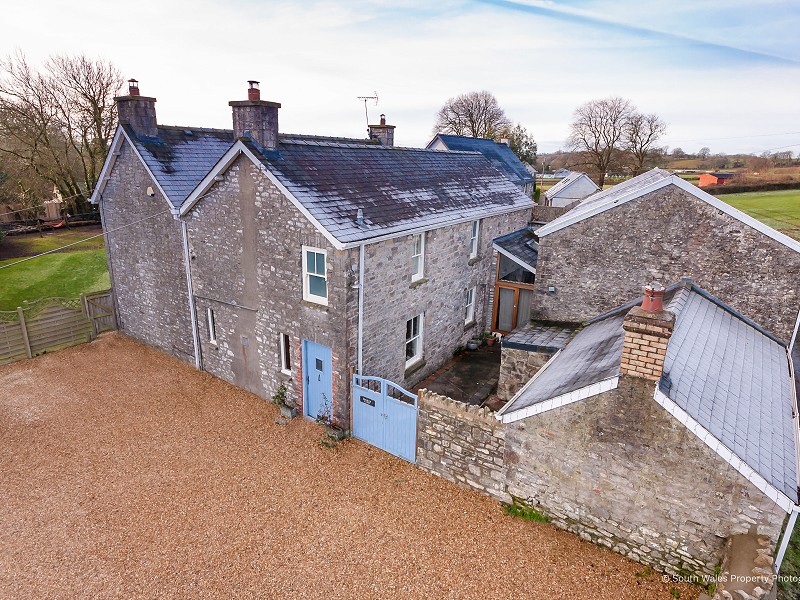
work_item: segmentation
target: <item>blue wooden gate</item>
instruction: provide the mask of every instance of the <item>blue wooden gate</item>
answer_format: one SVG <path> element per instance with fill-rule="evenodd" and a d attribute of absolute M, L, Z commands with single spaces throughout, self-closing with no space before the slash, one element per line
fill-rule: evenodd
<path fill-rule="evenodd" d="M 352 390 L 353 436 L 410 462 L 416 462 L 417 427 L 417 396 L 388 380 L 354 374 Z"/>

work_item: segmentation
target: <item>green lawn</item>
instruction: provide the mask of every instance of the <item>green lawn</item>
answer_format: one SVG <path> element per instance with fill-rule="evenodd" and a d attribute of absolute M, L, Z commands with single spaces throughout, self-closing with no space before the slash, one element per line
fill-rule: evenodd
<path fill-rule="evenodd" d="M 800 240 L 800 190 L 778 190 L 780 191 L 752 192 L 736 194 L 727 194 L 718 196 L 719 199 L 752 216 L 770 226 L 782 232 Z"/>
<path fill-rule="evenodd" d="M 51 297 L 76 298 L 82 293 L 110 288 L 110 279 L 108 274 L 105 248 L 94 249 L 55 253 L 30 260 L 8 268 L 0 268 L 0 310 L 4 311 L 13 310 L 22 305 L 23 301 Z M 0 267 L 21 260 L 16 258 L 0 262 Z"/>
<path fill-rule="evenodd" d="M 23 256 L 29 256 L 52 250 L 102 233 L 100 227 L 66 229 L 44 232 L 40 235 L 34 234 L 19 236 L 7 236 L 2 243 L 6 252 L 13 248 L 14 255 Z M 70 251 L 94 248 L 103 248 L 104 242 L 103 237 L 97 237 L 69 248 Z"/>

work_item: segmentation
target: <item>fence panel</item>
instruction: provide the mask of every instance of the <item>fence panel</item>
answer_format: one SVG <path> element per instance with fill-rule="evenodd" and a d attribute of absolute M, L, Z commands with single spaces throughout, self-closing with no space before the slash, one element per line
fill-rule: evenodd
<path fill-rule="evenodd" d="M 8 311 L 0 312 L 0 364 L 6 363 L 73 345 L 90 341 L 100 332 L 116 328 L 116 321 L 112 292 L 108 290 L 73 299 L 57 298 L 44 299 L 28 303 L 16 311 Z"/>

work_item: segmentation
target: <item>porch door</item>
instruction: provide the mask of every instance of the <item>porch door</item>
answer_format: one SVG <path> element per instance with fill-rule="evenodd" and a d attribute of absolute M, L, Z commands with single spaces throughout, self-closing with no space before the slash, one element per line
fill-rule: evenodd
<path fill-rule="evenodd" d="M 305 340 L 303 346 L 304 399 L 304 414 L 314 420 L 321 414 L 332 416 L 332 358 L 331 348 Z"/>
<path fill-rule="evenodd" d="M 514 329 L 519 325 L 524 324 L 530 317 L 533 294 L 532 290 L 519 288 L 505 287 L 498 287 L 498 305 L 495 329 L 501 332 L 508 333 Z"/>

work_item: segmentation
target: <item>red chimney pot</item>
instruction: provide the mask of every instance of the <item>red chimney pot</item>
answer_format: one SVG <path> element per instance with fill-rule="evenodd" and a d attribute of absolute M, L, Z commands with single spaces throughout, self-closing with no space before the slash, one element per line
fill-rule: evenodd
<path fill-rule="evenodd" d="M 385 114 L 381 114 L 380 117 L 380 125 L 385 125 L 386 123 L 386 118 Z"/>
<path fill-rule="evenodd" d="M 642 310 L 649 313 L 659 313 L 664 311 L 663 302 L 665 288 L 656 282 L 653 282 L 644 287 L 644 298 L 641 307 Z"/>
<path fill-rule="evenodd" d="M 128 80 L 129 86 L 129 96 L 140 96 L 140 91 L 138 85 L 138 81 L 135 79 Z"/>
<path fill-rule="evenodd" d="M 248 90 L 248 101 L 260 101 L 260 95 L 259 82 L 254 80 L 248 80 L 249 87 Z"/>

